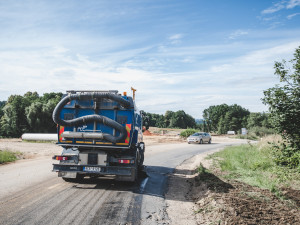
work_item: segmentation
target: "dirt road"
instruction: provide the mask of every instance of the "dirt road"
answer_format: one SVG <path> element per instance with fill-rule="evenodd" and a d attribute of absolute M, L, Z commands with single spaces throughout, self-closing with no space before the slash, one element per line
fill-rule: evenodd
<path fill-rule="evenodd" d="M 231 142 L 220 142 L 216 141 L 212 144 L 194 145 L 189 145 L 185 143 L 153 145 L 146 147 L 145 166 L 144 172 L 136 184 L 123 183 L 108 179 L 89 180 L 84 183 L 66 183 L 55 174 L 51 172 L 51 162 L 50 157 L 44 157 L 28 160 L 23 160 L 13 164 L 0 166 L 0 224 L 171 224 L 166 211 L 166 196 L 168 175 L 172 173 L 175 167 L 180 164 L 185 160 L 200 153 L 211 151 L 222 148 L 227 145 L 234 144 Z"/>

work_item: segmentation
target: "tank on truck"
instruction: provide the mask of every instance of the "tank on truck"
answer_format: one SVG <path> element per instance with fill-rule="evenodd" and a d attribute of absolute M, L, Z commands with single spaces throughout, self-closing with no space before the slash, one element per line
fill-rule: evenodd
<path fill-rule="evenodd" d="M 142 135 L 142 113 L 139 113 L 135 105 L 135 97 L 129 97 L 125 92 L 123 96 L 115 90 L 104 91 L 100 90 L 94 91 L 88 90 L 68 90 L 53 111 L 53 121 L 58 124 L 58 145 L 62 146 L 63 150 L 61 155 L 57 155 L 52 158 L 59 161 L 53 164 L 53 171 L 58 172 L 58 175 L 67 181 L 81 180 L 85 177 L 97 177 L 105 175 L 114 175 L 118 180 L 133 181 L 137 180 L 138 169 L 142 168 L 144 157 L 145 146 Z M 135 96 L 136 89 L 132 88 L 133 96 Z"/>

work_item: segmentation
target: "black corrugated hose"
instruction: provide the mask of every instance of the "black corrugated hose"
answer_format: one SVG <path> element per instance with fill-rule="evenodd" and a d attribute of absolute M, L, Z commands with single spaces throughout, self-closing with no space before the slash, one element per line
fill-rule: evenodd
<path fill-rule="evenodd" d="M 124 140 L 127 134 L 126 128 L 117 122 L 107 117 L 99 115 L 89 115 L 77 118 L 70 120 L 62 120 L 60 117 L 60 113 L 66 104 L 72 100 L 85 100 L 100 99 L 105 98 L 113 100 L 121 104 L 123 107 L 128 108 L 130 107 L 130 102 L 127 100 L 122 98 L 121 96 L 109 93 L 100 93 L 94 92 L 96 93 L 89 93 L 71 94 L 65 97 L 58 103 L 53 112 L 53 120 L 56 124 L 67 127 L 78 126 L 91 122 L 95 121 L 103 124 L 106 126 L 112 127 L 120 132 L 120 134 L 117 138 L 110 134 L 103 134 L 105 139 L 113 143 L 116 143 Z"/>

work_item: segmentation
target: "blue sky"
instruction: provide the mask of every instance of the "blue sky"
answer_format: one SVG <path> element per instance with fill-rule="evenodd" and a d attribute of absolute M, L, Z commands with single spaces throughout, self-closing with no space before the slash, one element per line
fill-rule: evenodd
<path fill-rule="evenodd" d="M 267 111 L 267 107 L 262 104 L 263 91 L 279 82 L 274 73 L 274 62 L 283 59 L 290 60 L 295 50 L 300 44 L 300 0 L 285 0 L 281 1 L 237 0 L 197 0 L 115 1 L 25 1 L 0 0 L 0 100 L 5 100 L 12 94 L 23 94 L 29 91 L 36 91 L 40 94 L 47 92 L 64 92 L 71 89 L 114 90 L 130 92 L 131 87 L 137 88 L 136 99 L 138 107 L 148 112 L 164 114 L 166 110 L 183 110 L 196 118 L 202 118 L 202 111 L 212 105 L 223 104 L 238 104 L 254 112 Z"/>

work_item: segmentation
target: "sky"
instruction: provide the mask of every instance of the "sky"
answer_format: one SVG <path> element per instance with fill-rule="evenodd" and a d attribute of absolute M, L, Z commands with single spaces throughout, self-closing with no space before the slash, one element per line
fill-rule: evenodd
<path fill-rule="evenodd" d="M 126 91 L 131 96 L 131 87 L 136 88 L 136 103 L 138 108 L 147 112 L 163 114 L 168 110 L 176 111 L 182 110 L 196 118 L 202 118 L 202 111 L 212 105 L 227 104 L 237 104 L 253 112 L 265 112 L 269 109 L 262 103 L 263 91 L 280 82 L 274 71 L 274 62 L 291 59 L 296 48 L 300 46 L 300 0 L 283 0 L 279 1 L 259 0 L 115 0 L 108 1 L 94 0 L 81 1 L 77 0 L 52 1 L 0 0 L 0 100 L 6 100 L 12 94 L 24 95 L 28 91 L 36 91 L 40 94 L 51 92 L 64 92 L 68 90 L 117 90 L 122 93 Z"/>

